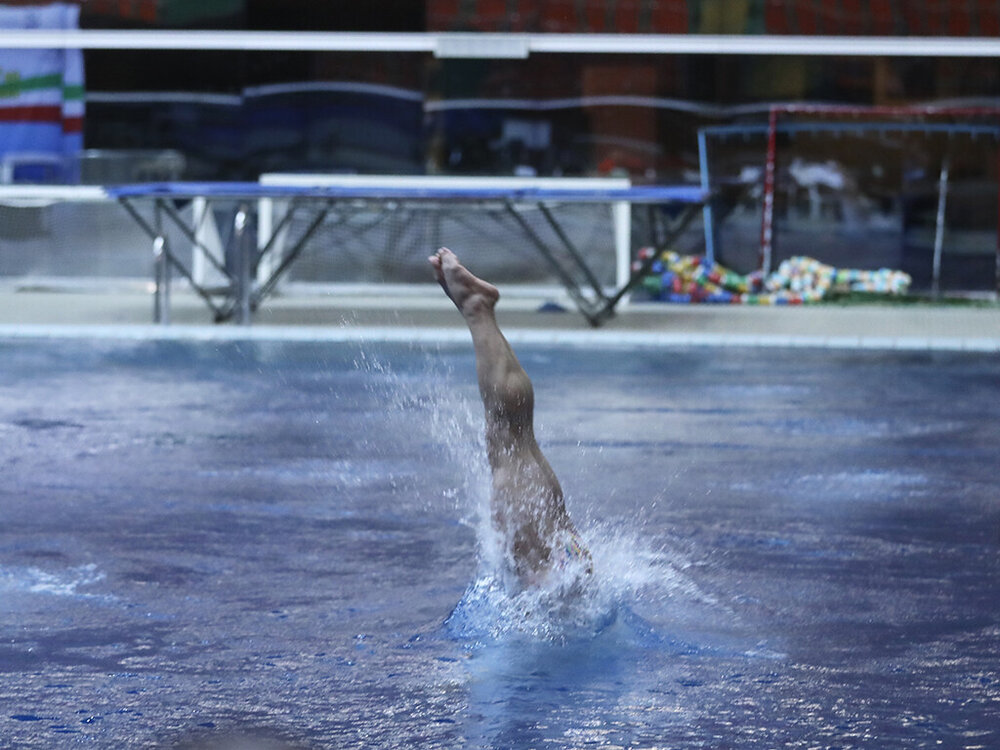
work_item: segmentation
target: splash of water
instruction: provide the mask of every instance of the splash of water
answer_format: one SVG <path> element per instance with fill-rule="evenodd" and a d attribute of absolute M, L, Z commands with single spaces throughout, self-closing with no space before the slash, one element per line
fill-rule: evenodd
<path fill-rule="evenodd" d="M 549 642 L 562 642 L 595 636 L 624 616 L 632 616 L 636 602 L 657 605 L 679 598 L 685 602 L 710 603 L 712 598 L 701 592 L 687 572 L 690 564 L 680 551 L 658 550 L 644 537 L 642 528 L 623 528 L 606 521 L 580 523 L 580 531 L 593 559 L 592 573 L 584 571 L 584 564 L 569 564 L 552 572 L 541 585 L 524 588 L 513 581 L 503 555 L 504 543 L 490 521 L 491 478 L 485 455 L 483 416 L 479 402 L 453 383 L 452 371 L 439 361 L 428 357 L 420 377 L 404 377 L 394 373 L 389 365 L 367 353 L 355 361 L 356 366 L 374 376 L 369 386 L 396 414 L 416 410 L 447 471 L 456 483 L 442 491 L 442 497 L 465 524 L 475 529 L 479 562 L 476 576 L 444 625 L 450 637 L 469 642 L 488 642 L 520 637 Z"/>
<path fill-rule="evenodd" d="M 521 637 L 550 642 L 563 643 L 594 637 L 619 621 L 626 620 L 633 631 L 639 629 L 651 634 L 654 628 L 636 612 L 643 609 L 656 611 L 716 608 L 717 602 L 700 588 L 688 573 L 691 563 L 678 551 L 655 550 L 637 529 L 615 528 L 609 523 L 595 523 L 580 529 L 594 559 L 590 572 L 573 565 L 554 571 L 541 585 L 524 588 L 512 584 L 499 563 L 490 555 L 482 553 L 477 575 L 445 623 L 448 633 L 455 639 L 482 643 Z M 497 546 L 490 527 L 486 537 L 479 540 L 481 549 Z"/>
<path fill-rule="evenodd" d="M 428 352 L 421 371 L 415 376 L 407 376 L 394 371 L 390 364 L 369 352 L 362 350 L 354 362 L 356 368 L 372 376 L 366 383 L 366 388 L 384 404 L 390 417 L 418 412 L 420 429 L 416 432 L 407 424 L 412 437 L 421 436 L 429 441 L 435 454 L 435 463 L 443 468 L 453 484 L 442 491 L 440 499 L 444 499 L 463 524 L 479 530 L 484 522 L 488 523 L 488 508 L 490 488 L 490 472 L 486 461 L 482 413 L 477 401 L 470 399 L 466 390 L 455 385 L 452 369 L 438 357 Z"/>
<path fill-rule="evenodd" d="M 78 587 L 87 586 L 102 581 L 106 575 L 91 563 L 60 571 L 52 572 L 33 567 L 8 569 L 0 569 L 0 591 L 16 591 L 57 596 L 80 597 L 96 596 L 78 591 Z"/>

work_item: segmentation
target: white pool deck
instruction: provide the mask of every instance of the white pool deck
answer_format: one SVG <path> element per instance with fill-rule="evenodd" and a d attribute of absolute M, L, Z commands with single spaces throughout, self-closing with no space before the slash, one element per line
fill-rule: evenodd
<path fill-rule="evenodd" d="M 153 325 L 153 297 L 150 285 L 138 282 L 84 283 L 55 287 L 21 281 L 0 281 L 0 337 L 154 338 L 414 341 L 448 343 L 469 341 L 461 317 L 433 283 L 403 293 L 388 287 L 385 292 L 295 293 L 269 298 L 249 326 L 215 324 L 202 301 L 188 291 L 176 290 L 171 299 L 171 326 Z M 743 346 L 975 351 L 1000 352 L 1000 305 L 973 306 L 940 304 L 761 307 L 649 303 L 625 305 L 602 328 L 593 328 L 567 304 L 566 312 L 540 312 L 544 297 L 503 293 L 497 317 L 511 342 L 620 347 L 649 346 Z"/>

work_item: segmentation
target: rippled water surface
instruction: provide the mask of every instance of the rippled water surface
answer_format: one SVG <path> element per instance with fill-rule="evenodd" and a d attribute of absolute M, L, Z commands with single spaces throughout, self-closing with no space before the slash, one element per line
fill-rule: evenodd
<path fill-rule="evenodd" d="M 559 748 L 1000 747 L 1000 360 L 987 355 L 734 349 L 606 350 L 518 347 L 535 385 L 539 439 L 565 486 L 569 508 L 594 552 L 595 576 L 570 599 L 506 593 L 493 582 L 483 517 L 489 487 L 470 347 L 422 348 L 357 344 L 11 341 L 0 346 L 0 746 L 13 748 L 211 747 L 238 737 L 270 740 L 281 747 Z"/>

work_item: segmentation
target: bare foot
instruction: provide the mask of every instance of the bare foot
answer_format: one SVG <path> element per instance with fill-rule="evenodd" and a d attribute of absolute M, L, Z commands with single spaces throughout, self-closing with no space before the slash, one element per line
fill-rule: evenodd
<path fill-rule="evenodd" d="M 475 276 L 459 262 L 457 256 L 446 248 L 441 248 L 428 259 L 434 270 L 436 279 L 464 316 L 468 316 L 484 310 L 492 310 L 499 298 L 499 292 L 495 286 Z"/>

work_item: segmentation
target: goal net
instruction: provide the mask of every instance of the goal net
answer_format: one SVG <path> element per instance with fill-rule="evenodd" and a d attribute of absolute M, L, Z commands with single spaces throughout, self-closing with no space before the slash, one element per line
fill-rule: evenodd
<path fill-rule="evenodd" d="M 996 289 L 998 200 L 997 187 L 1000 109 L 989 107 L 870 107 L 788 105 L 771 107 L 768 118 L 703 128 L 701 132 L 703 178 L 713 183 L 743 183 L 742 199 L 713 217 L 711 239 L 715 260 L 741 271 L 772 271 L 790 257 L 806 255 L 835 266 L 862 269 L 894 268 L 909 273 L 917 290 L 945 288 L 984 291 Z"/>

